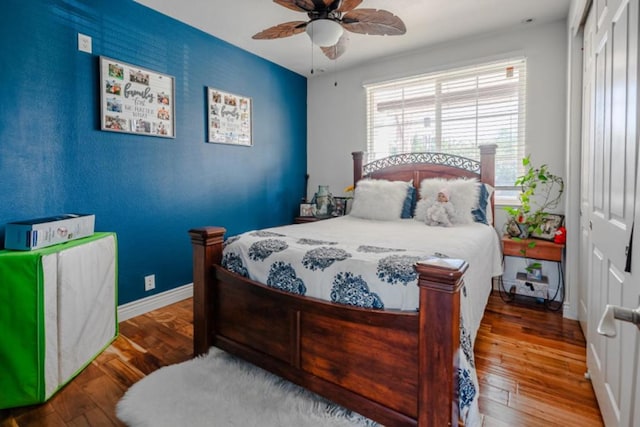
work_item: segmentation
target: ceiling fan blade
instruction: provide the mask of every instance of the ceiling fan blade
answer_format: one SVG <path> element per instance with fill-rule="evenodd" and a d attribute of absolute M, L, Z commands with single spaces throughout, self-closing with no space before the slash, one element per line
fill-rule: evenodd
<path fill-rule="evenodd" d="M 272 0 L 276 3 L 282 6 L 295 11 L 304 12 L 309 12 L 314 10 L 315 6 L 314 1 L 310 0 Z"/>
<path fill-rule="evenodd" d="M 342 25 L 347 30 L 356 33 L 374 35 L 401 35 L 406 33 L 406 28 L 402 20 L 398 17 L 390 12 L 385 10 L 367 9 L 357 9 L 346 13 L 342 18 Z"/>
<path fill-rule="evenodd" d="M 272 0 L 276 3 L 291 10 L 309 13 L 310 12 L 329 12 L 335 10 L 342 13 L 349 11 L 361 4 L 363 0 L 286 0 Z"/>
<path fill-rule="evenodd" d="M 283 23 L 269 28 L 262 31 L 252 36 L 253 39 L 272 39 L 283 38 L 287 37 L 304 32 L 307 24 L 307 22 L 303 21 L 293 21 L 291 22 Z"/>
<path fill-rule="evenodd" d="M 348 44 L 349 38 L 347 34 L 343 32 L 343 34 L 338 41 L 334 46 L 325 47 L 321 47 L 321 49 L 327 58 L 334 60 L 341 56 L 341 55 L 345 53 Z"/>
<path fill-rule="evenodd" d="M 354 9 L 359 5 L 361 4 L 363 0 L 342 0 L 340 6 L 337 10 L 338 12 L 342 12 L 342 13 L 350 11 Z"/>

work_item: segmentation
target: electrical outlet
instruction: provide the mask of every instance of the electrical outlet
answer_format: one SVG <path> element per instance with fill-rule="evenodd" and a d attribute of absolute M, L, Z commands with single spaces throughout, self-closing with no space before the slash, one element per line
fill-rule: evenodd
<path fill-rule="evenodd" d="M 149 291 L 155 289 L 155 275 L 153 274 L 151 275 L 145 276 L 145 291 Z"/>

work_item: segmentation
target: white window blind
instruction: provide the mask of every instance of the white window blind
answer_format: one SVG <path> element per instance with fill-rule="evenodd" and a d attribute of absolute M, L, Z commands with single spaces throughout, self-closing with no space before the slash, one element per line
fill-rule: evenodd
<path fill-rule="evenodd" d="M 479 65 L 387 82 L 365 85 L 367 100 L 367 162 L 391 155 L 409 152 L 445 152 L 479 160 L 479 145 L 487 143 L 498 143 L 496 158 L 496 188 L 507 190 L 522 173 L 521 159 L 525 154 L 526 61 L 523 57 L 510 60 Z"/>

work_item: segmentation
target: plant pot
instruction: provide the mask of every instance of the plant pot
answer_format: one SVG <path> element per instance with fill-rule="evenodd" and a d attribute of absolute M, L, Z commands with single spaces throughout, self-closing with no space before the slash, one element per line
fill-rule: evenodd
<path fill-rule="evenodd" d="M 530 266 L 526 268 L 526 276 L 528 280 L 533 280 L 538 281 L 542 280 L 542 267 L 534 266 Z"/>

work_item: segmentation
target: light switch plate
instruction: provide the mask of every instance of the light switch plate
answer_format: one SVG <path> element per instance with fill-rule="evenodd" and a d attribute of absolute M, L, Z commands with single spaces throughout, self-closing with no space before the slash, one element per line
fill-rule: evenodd
<path fill-rule="evenodd" d="M 84 52 L 88 53 L 92 53 L 92 39 L 90 36 L 80 33 L 78 33 L 78 50 Z"/>

